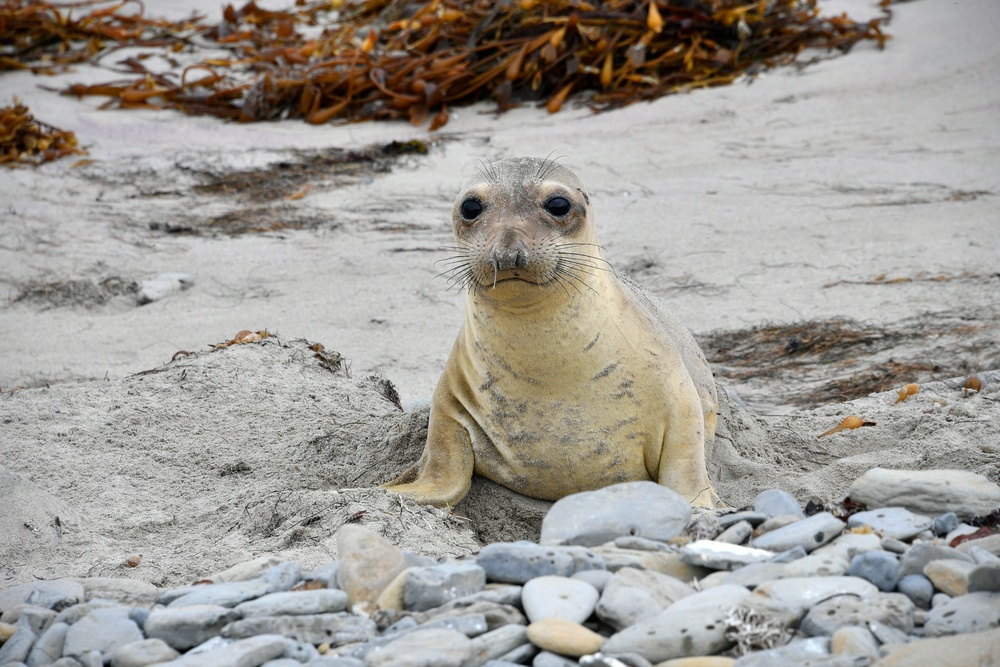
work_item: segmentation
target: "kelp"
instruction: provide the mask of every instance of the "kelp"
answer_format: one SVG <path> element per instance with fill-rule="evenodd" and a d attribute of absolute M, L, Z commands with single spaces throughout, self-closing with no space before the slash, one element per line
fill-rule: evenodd
<path fill-rule="evenodd" d="M 889 37 L 881 30 L 889 15 L 859 23 L 845 16 L 821 17 L 815 0 L 705 0 L 643 1 L 523 0 L 511 2 L 436 0 L 421 2 L 390 0 L 300 2 L 283 11 L 264 10 L 251 1 L 239 9 L 226 5 L 221 22 L 208 26 L 196 18 L 175 24 L 143 18 L 136 2 L 116 4 L 79 19 L 63 21 L 68 25 L 109 26 L 82 46 L 54 31 L 48 43 L 37 35 L 12 56 L 20 61 L 45 42 L 62 58 L 92 56 L 117 44 L 140 45 L 156 40 L 176 52 L 179 59 L 209 48 L 214 52 L 177 72 L 151 73 L 138 57 L 122 61 L 130 77 L 96 85 L 77 84 L 64 89 L 65 94 L 109 96 L 108 106 L 125 108 L 168 108 L 245 122 L 297 117 L 312 123 L 406 118 L 417 126 L 429 121 L 431 131 L 447 123 L 450 107 L 493 99 L 500 111 L 528 102 L 544 104 L 550 113 L 559 111 L 572 94 L 598 112 L 684 90 L 728 84 L 742 75 L 793 62 L 808 47 L 846 52 L 859 41 L 872 41 L 882 48 Z M 3 43 L 18 42 L 17 26 L 0 22 Z M 119 40 L 113 28 L 125 32 L 127 40 Z M 26 5 L 7 0 L 6 8 Z M 129 6 L 127 22 L 120 16 Z"/>
<path fill-rule="evenodd" d="M 15 166 L 19 163 L 37 164 L 73 154 L 86 154 L 78 145 L 77 140 L 73 132 L 62 130 L 35 119 L 26 106 L 15 97 L 12 105 L 0 108 L 0 164 Z"/>

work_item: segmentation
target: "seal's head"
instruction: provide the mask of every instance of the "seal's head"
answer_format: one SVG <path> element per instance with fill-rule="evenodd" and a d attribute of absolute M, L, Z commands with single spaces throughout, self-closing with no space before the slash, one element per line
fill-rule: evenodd
<path fill-rule="evenodd" d="M 482 166 L 478 176 L 467 182 L 454 203 L 453 224 L 460 255 L 456 262 L 455 278 L 474 291 L 490 290 L 490 296 L 500 299 L 544 287 L 567 292 L 588 287 L 588 279 L 602 269 L 604 262 L 595 234 L 589 196 L 581 183 L 571 171 L 550 159 L 520 157 Z"/>

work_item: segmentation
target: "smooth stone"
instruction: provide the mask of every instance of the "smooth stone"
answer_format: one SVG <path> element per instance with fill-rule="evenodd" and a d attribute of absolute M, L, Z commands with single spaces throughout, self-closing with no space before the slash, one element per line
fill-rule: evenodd
<path fill-rule="evenodd" d="M 932 598 L 931 603 L 931 607 L 932 609 L 941 605 L 945 604 L 950 601 L 952 597 L 944 593 L 935 593 Z"/>
<path fill-rule="evenodd" d="M 857 528 L 868 526 L 883 536 L 903 540 L 907 540 L 932 527 L 934 522 L 932 518 L 914 513 L 902 507 L 886 507 L 857 513 L 848 518 L 848 527 Z"/>
<path fill-rule="evenodd" d="M 76 577 L 72 579 L 84 586 L 87 600 L 102 599 L 112 600 L 121 604 L 138 605 L 147 605 L 153 602 L 163 590 L 145 581 L 133 579 L 114 577 Z"/>
<path fill-rule="evenodd" d="M 985 549 L 973 545 L 971 548 L 963 552 L 973 560 L 977 565 L 993 563 L 1000 563 L 1000 558 Z"/>
<path fill-rule="evenodd" d="M 698 583 L 701 590 L 703 590 L 725 584 L 727 577 L 732 573 L 730 572 L 720 570 L 700 579 Z"/>
<path fill-rule="evenodd" d="M 285 639 L 278 635 L 262 635 L 220 645 L 203 651 L 191 651 L 162 667 L 248 667 L 262 664 L 272 659 L 282 656 L 286 649 Z"/>
<path fill-rule="evenodd" d="M 743 543 L 749 538 L 753 531 L 752 525 L 747 521 L 740 521 L 730 526 L 717 536 L 714 541 L 738 545 Z"/>
<path fill-rule="evenodd" d="M 1000 593 L 976 592 L 957 597 L 935 607 L 928 613 L 924 628 L 926 634 L 931 637 L 955 634 L 979 632 L 1000 627 Z"/>
<path fill-rule="evenodd" d="M 144 639 L 142 632 L 136 623 L 130 619 L 128 608 L 95 609 L 70 627 L 66 635 L 63 647 L 63 656 L 77 657 L 95 650 L 107 655 L 120 646 Z"/>
<path fill-rule="evenodd" d="M 6 623 L 14 623 L 18 620 L 18 616 L 14 614 L 15 608 L 25 605 L 35 606 L 58 611 L 85 601 L 86 595 L 84 586 L 73 579 L 56 579 L 52 580 L 32 582 L 15 586 L 0 592 L 0 614 Z"/>
<path fill-rule="evenodd" d="M 768 561 L 773 563 L 788 564 L 805 557 L 807 554 L 806 550 L 801 546 L 797 546 L 790 549 L 786 550 L 779 553 Z"/>
<path fill-rule="evenodd" d="M 906 553 L 910 547 L 910 545 L 898 539 L 885 537 L 881 541 L 881 548 L 886 551 L 900 555 Z"/>
<path fill-rule="evenodd" d="M 928 470 L 893 470 L 874 468 L 855 480 L 850 487 L 848 494 L 852 501 L 862 503 L 870 508 L 900 506 L 915 512 L 933 516 L 953 511 L 962 519 L 985 515 L 1000 507 L 1000 486 L 981 475 L 966 471 L 946 469 Z"/>
<path fill-rule="evenodd" d="M 584 570 L 573 574 L 571 578 L 586 582 L 594 587 L 598 592 L 602 592 L 615 573 L 607 570 Z"/>
<path fill-rule="evenodd" d="M 284 615 L 305 615 L 340 612 L 347 608 L 348 598 L 347 594 L 341 590 L 319 589 L 314 590 L 288 591 L 268 594 L 256 599 L 238 604 L 234 609 L 244 618 Z"/>
<path fill-rule="evenodd" d="M 53 623 L 39 636 L 31 650 L 26 661 L 28 667 L 37 667 L 49 664 L 62 656 L 64 641 L 70 625 L 63 623 Z"/>
<path fill-rule="evenodd" d="M 318 645 L 325 642 L 334 646 L 356 642 L 366 642 L 375 639 L 377 635 L 377 627 L 374 621 L 366 617 L 349 613 L 333 613 L 312 615 L 259 617 L 234 621 L 222 628 L 221 636 L 236 639 L 262 635 L 278 634 L 299 641 Z"/>
<path fill-rule="evenodd" d="M 305 663 L 317 658 L 321 657 L 319 651 L 313 644 L 306 642 L 300 642 L 292 639 L 286 638 L 286 649 L 281 658 L 287 658 L 296 660 L 301 663 Z"/>
<path fill-rule="evenodd" d="M 287 562 L 275 556 L 261 556 L 256 558 L 236 564 L 222 571 L 210 575 L 204 580 L 214 583 L 219 583 L 257 579 L 273 568 Z"/>
<path fill-rule="evenodd" d="M 487 621 L 488 629 L 492 630 L 505 625 L 514 624 L 525 625 L 527 621 L 521 612 L 514 606 L 485 600 L 477 600 L 464 599 L 453 601 L 435 609 L 424 612 L 410 612 L 413 618 L 422 624 L 440 620 L 473 614 L 482 614 Z"/>
<path fill-rule="evenodd" d="M 690 522 L 692 510 L 688 500 L 667 487 L 651 481 L 636 481 L 612 485 L 597 490 L 572 494 L 557 500 L 542 520 L 540 545 L 567 545 L 598 546 L 621 536 L 635 536 L 665 542 L 681 533 Z"/>
<path fill-rule="evenodd" d="M 682 561 L 689 564 L 716 570 L 732 570 L 753 563 L 763 562 L 771 559 L 775 556 L 771 551 L 740 545 L 721 543 L 710 540 L 699 540 L 681 547 L 679 552 Z"/>
<path fill-rule="evenodd" d="M 821 512 L 807 518 L 769 532 L 759 536 L 751 542 L 751 546 L 772 551 L 782 551 L 801 545 L 806 551 L 810 552 L 832 540 L 841 534 L 844 528 L 844 523 L 828 512 Z"/>
<path fill-rule="evenodd" d="M 830 650 L 833 655 L 866 656 L 872 662 L 880 657 L 880 644 L 868 628 L 858 624 L 858 626 L 844 626 L 837 629 L 833 632 L 830 642 Z"/>
<path fill-rule="evenodd" d="M 166 662 L 176 659 L 180 654 L 162 640 L 154 638 L 142 640 L 120 646 L 108 655 L 111 667 L 143 667 L 161 662 Z"/>
<path fill-rule="evenodd" d="M 878 587 L 880 591 L 887 592 L 894 590 L 899 579 L 900 565 L 899 561 L 893 554 L 883 551 L 868 551 L 854 556 L 850 562 L 848 572 L 850 576 L 859 577 L 871 582 Z"/>
<path fill-rule="evenodd" d="M 386 610 L 394 612 L 402 612 L 405 607 L 405 598 L 406 576 L 414 566 L 408 566 L 394 577 L 383 589 L 374 601 L 374 607 L 380 610 Z M 371 602 L 367 602 L 363 605 L 371 605 Z"/>
<path fill-rule="evenodd" d="M 578 657 L 600 650 L 605 641 L 604 637 L 593 631 L 577 623 L 557 618 L 549 618 L 532 623 L 527 626 L 526 636 L 531 643 L 543 650 L 564 655 Z"/>
<path fill-rule="evenodd" d="M 886 655 L 872 667 L 962 667 L 1000 665 L 1000 629 L 948 637 L 921 639 L 894 648 Z"/>
<path fill-rule="evenodd" d="M 359 659 L 348 657 L 322 656 L 306 663 L 305 667 L 365 667 L 365 663 Z"/>
<path fill-rule="evenodd" d="M 615 572 L 626 567 L 655 571 L 672 576 L 684 582 L 691 582 L 709 574 L 712 570 L 684 562 L 678 552 L 652 552 L 636 550 L 626 550 L 606 545 L 601 547 L 595 547 L 590 550 L 600 557 L 605 564 L 608 571 Z"/>
<path fill-rule="evenodd" d="M 82 663 L 76 659 L 71 657 L 64 657 L 52 663 L 49 667 L 83 667 Z M 16 662 L 10 666 L 13 667 L 17 667 Z"/>
<path fill-rule="evenodd" d="M 422 611 L 437 607 L 447 602 L 482 591 L 486 582 L 486 575 L 484 569 L 476 563 L 467 561 L 459 561 L 424 567 L 417 567 L 407 570 L 404 579 L 404 609 Z"/>
<path fill-rule="evenodd" d="M 145 633 L 148 638 L 160 639 L 176 650 L 183 651 L 197 646 L 218 635 L 226 625 L 241 617 L 236 610 L 216 605 L 191 605 L 189 606 L 158 608 L 151 611 L 145 625 Z"/>
<path fill-rule="evenodd" d="M 485 570 L 487 581 L 522 584 L 536 577 L 550 575 L 567 577 L 579 571 L 593 569 L 601 570 L 606 569 L 602 558 L 580 546 L 543 546 L 528 542 L 517 542 L 513 543 L 493 543 L 483 548 L 477 558 L 477 563 Z"/>
<path fill-rule="evenodd" d="M 741 586 L 719 586 L 683 598 L 660 613 L 640 621 L 612 635 L 604 644 L 603 651 L 609 654 L 634 653 L 653 663 L 675 658 L 714 654 L 729 648 L 734 642 L 726 634 L 728 610 L 739 605 L 751 593 Z"/>
<path fill-rule="evenodd" d="M 141 281 L 137 295 L 137 304 L 143 305 L 160 300 L 171 294 L 187 289 L 195 283 L 192 275 L 183 273 L 163 273 Z"/>
<path fill-rule="evenodd" d="M 48 609 L 35 606 L 22 606 L 20 609 L 22 617 L 26 617 L 31 625 L 31 627 L 36 636 L 40 636 L 56 619 L 58 615 L 55 611 Z M 123 607 L 116 606 L 117 610 Z"/>
<path fill-rule="evenodd" d="M 830 636 L 839 628 L 845 626 L 863 625 L 872 621 L 886 624 L 897 628 L 906 633 L 912 632 L 914 625 L 914 605 L 908 597 L 899 593 L 879 593 L 872 598 L 862 600 L 848 596 L 843 596 L 823 601 L 811 607 L 799 625 L 799 630 L 808 636 Z"/>
<path fill-rule="evenodd" d="M 317 581 L 325 583 L 328 589 L 338 589 L 337 579 L 337 575 L 339 568 L 339 561 L 330 561 L 302 573 L 302 579 L 305 581 Z"/>
<path fill-rule="evenodd" d="M 761 525 L 771 517 L 763 513 L 755 511 L 741 511 L 720 515 L 718 518 L 720 529 L 727 529 L 733 525 L 745 521 L 755 527 Z"/>
<path fill-rule="evenodd" d="M 562 656 L 546 651 L 542 651 L 536 655 L 531 663 L 532 667 L 578 667 L 579 663 L 575 660 L 571 660 Z"/>
<path fill-rule="evenodd" d="M 948 559 L 963 560 L 971 563 L 972 559 L 957 549 L 927 542 L 920 542 L 913 545 L 900 559 L 900 576 L 905 576 L 911 574 L 923 574 L 925 566 L 932 561 Z"/>
<path fill-rule="evenodd" d="M 930 608 L 932 598 L 934 594 L 934 587 L 932 583 L 928 578 L 921 574 L 913 574 L 901 578 L 897 584 L 897 590 L 910 598 L 916 606 L 922 609 L 926 609 Z"/>
<path fill-rule="evenodd" d="M 829 649 L 830 643 L 829 637 L 814 637 L 809 639 L 794 641 L 782 647 L 753 652 L 737 659 L 732 667 L 799 667 L 823 665 L 819 660 L 826 658 L 830 655 Z"/>
<path fill-rule="evenodd" d="M 592 614 L 600 596 L 596 589 L 589 584 L 568 577 L 550 576 L 542 576 L 529 581 L 523 586 L 521 602 L 530 623 L 548 618 L 558 618 L 582 624 Z"/>
<path fill-rule="evenodd" d="M 794 515 L 804 519 L 804 513 L 797 499 L 787 492 L 779 489 L 768 489 L 759 493 L 754 500 L 753 505 L 754 510 L 769 517 L 784 515 Z"/>
<path fill-rule="evenodd" d="M 772 617 L 787 627 L 797 624 L 810 608 L 822 601 L 837 596 L 851 596 L 866 600 L 872 599 L 878 592 L 878 587 L 859 577 L 833 577 L 785 578 L 760 584 L 745 600 L 744 605 L 765 615 Z"/>
<path fill-rule="evenodd" d="M 849 566 L 847 559 L 835 554 L 818 554 L 814 553 L 785 565 L 784 577 L 832 576 L 839 576 L 847 574 Z"/>
<path fill-rule="evenodd" d="M 14 625 L 15 629 L 13 634 L 0 648 L 0 665 L 26 661 L 37 638 L 31 626 L 28 616 L 22 616 Z"/>
<path fill-rule="evenodd" d="M 924 568 L 924 574 L 934 585 L 936 589 L 953 597 L 963 595 L 969 592 L 968 585 L 968 578 L 971 572 L 976 568 L 975 564 L 961 560 L 947 559 L 930 561 Z"/>
<path fill-rule="evenodd" d="M 657 663 L 655 667 L 733 667 L 736 661 L 734 658 L 719 656 L 699 656 L 695 657 L 678 658 Z"/>
<path fill-rule="evenodd" d="M 337 543 L 340 565 L 337 576 L 339 588 L 348 594 L 349 606 L 368 601 L 375 601 L 390 582 L 407 567 L 405 556 L 400 549 L 384 538 L 360 526 L 346 524 L 339 529 L 337 536 Z"/>
<path fill-rule="evenodd" d="M 507 605 L 517 605 L 520 601 L 522 586 L 518 585 L 501 583 L 488 583 L 482 591 L 460 598 L 453 602 L 458 603 L 480 601 L 494 602 Z"/>
<path fill-rule="evenodd" d="M 528 664 L 540 651 L 538 648 L 529 642 L 527 642 L 496 658 L 496 662 L 502 661 L 518 665 Z M 484 666 L 485 667 L 495 661 L 487 661 Z"/>
<path fill-rule="evenodd" d="M 656 572 L 631 568 L 623 568 L 615 573 L 604 588 L 596 607 L 597 617 L 615 629 L 620 630 L 641 620 L 659 613 L 681 598 L 695 594 L 695 589 L 673 577 Z"/>
<path fill-rule="evenodd" d="M 291 658 L 277 658 L 279 659 L 270 660 L 262 664 L 260 667 L 301 667 L 302 662 Z"/>
<path fill-rule="evenodd" d="M 516 625 L 508 625 L 475 637 L 470 641 L 470 654 L 465 665 L 478 665 L 494 659 L 510 659 L 512 652 L 527 646 L 530 652 L 521 651 L 522 655 L 529 657 L 535 655 L 527 638 L 525 626 Z"/>
<path fill-rule="evenodd" d="M 422 629 L 406 634 L 377 651 L 368 654 L 365 658 L 366 667 L 461 667 L 471 654 L 471 640 L 463 634 L 449 629 Z"/>
<path fill-rule="evenodd" d="M 786 526 L 801 520 L 803 517 L 796 514 L 786 514 L 768 518 L 756 527 L 756 534 L 761 535 Z"/>
<path fill-rule="evenodd" d="M 968 592 L 1000 592 L 1000 562 L 987 562 L 976 566 L 968 575 L 967 582 L 967 586 Z"/>
<path fill-rule="evenodd" d="M 271 592 L 268 583 L 261 579 L 245 581 L 238 581 L 195 586 L 194 590 L 174 599 L 167 604 L 167 608 L 176 608 L 196 605 L 201 606 L 205 605 L 227 607 L 234 607 L 243 602 L 263 596 Z"/>
<path fill-rule="evenodd" d="M 947 512 L 934 518 L 932 528 L 935 536 L 942 537 L 959 527 L 959 520 L 957 516 L 954 512 Z"/>
<path fill-rule="evenodd" d="M 764 562 L 747 565 L 731 572 L 726 573 L 723 583 L 743 586 L 752 590 L 764 582 L 783 578 L 788 563 L 768 562 Z"/>
<path fill-rule="evenodd" d="M 624 549 L 630 549 L 646 551 L 665 551 L 669 550 L 669 545 L 660 541 L 634 536 L 623 536 L 615 538 L 613 542 L 614 546 Z"/>

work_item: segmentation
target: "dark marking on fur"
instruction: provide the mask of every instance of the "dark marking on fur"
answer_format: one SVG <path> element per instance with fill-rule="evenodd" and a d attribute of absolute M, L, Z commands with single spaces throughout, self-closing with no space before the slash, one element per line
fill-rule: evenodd
<path fill-rule="evenodd" d="M 600 331 L 595 336 L 583 349 L 584 353 L 588 351 L 594 347 L 598 341 L 600 337 Z"/>
<path fill-rule="evenodd" d="M 591 379 L 591 381 L 595 381 L 602 378 L 606 377 L 612 373 L 618 366 L 618 362 L 613 362 L 607 366 L 594 376 Z"/>

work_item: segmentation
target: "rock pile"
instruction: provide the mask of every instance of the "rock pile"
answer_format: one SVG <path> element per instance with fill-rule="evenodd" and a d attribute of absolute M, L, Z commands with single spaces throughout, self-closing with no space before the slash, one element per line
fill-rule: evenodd
<path fill-rule="evenodd" d="M 764 491 L 742 512 L 692 514 L 691 506 L 670 490 L 649 482 L 634 482 L 557 501 L 546 517 L 539 542 L 493 543 L 472 556 L 440 562 L 402 551 L 377 534 L 348 523 L 338 533 L 339 560 L 304 571 L 297 562 L 264 557 L 226 570 L 194 585 L 164 590 L 129 579 L 71 578 L 25 584 L 0 592 L 0 665 L 75 667 L 169 665 L 173 667 L 510 667 L 514 666 L 677 667 L 836 667 L 1000 664 L 1000 536 L 994 530 L 1000 487 L 981 476 L 957 471 L 894 471 L 874 469 L 853 482 L 845 507 L 867 511 L 815 511 L 808 517 L 793 496 L 778 490 Z"/>

